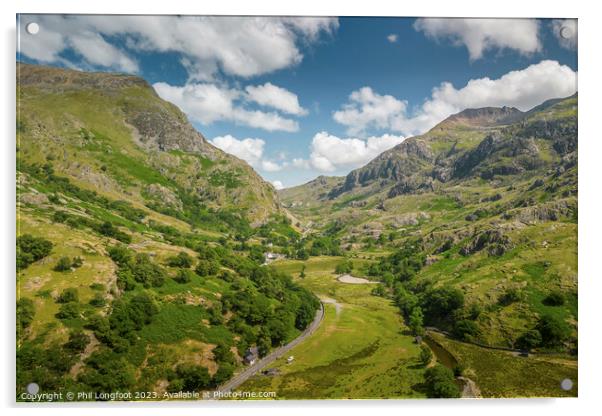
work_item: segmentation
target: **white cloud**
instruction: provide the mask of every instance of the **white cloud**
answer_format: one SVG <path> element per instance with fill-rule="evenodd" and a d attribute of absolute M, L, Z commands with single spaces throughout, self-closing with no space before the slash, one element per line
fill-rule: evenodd
<path fill-rule="evenodd" d="M 578 25 L 576 19 L 554 19 L 551 23 L 552 30 L 559 43 L 561 47 L 572 50 L 577 47 L 578 39 Z"/>
<path fill-rule="evenodd" d="M 238 101 L 244 99 L 244 95 L 242 91 L 215 84 L 201 83 L 189 84 L 182 86 L 172 86 L 166 83 L 160 82 L 153 85 L 160 97 L 175 104 L 193 120 L 207 125 L 219 120 L 230 121 L 240 124 L 269 131 L 284 131 L 291 132 L 298 131 L 299 127 L 296 121 L 282 117 L 274 112 L 264 112 L 257 110 L 248 110 Z"/>
<path fill-rule="evenodd" d="M 424 32 L 427 37 L 437 40 L 449 39 L 456 45 L 464 45 L 468 50 L 471 60 L 481 59 L 485 51 L 493 49 L 513 49 L 522 54 L 530 54 L 541 51 L 542 46 L 539 36 L 539 22 L 535 19 L 491 19 L 469 18 L 419 18 L 414 24 L 415 30 Z"/>
<path fill-rule="evenodd" d="M 381 96 L 366 86 L 350 95 L 351 103 L 345 105 L 341 111 L 334 113 L 333 118 L 338 122 L 347 126 L 350 131 L 364 131 L 370 127 L 399 132 L 406 136 L 423 133 L 451 115 L 467 108 L 513 106 L 525 111 L 549 99 L 569 96 L 577 91 L 577 73 L 567 66 L 554 61 L 546 60 L 523 69 L 509 72 L 497 79 L 483 78 L 470 80 L 463 88 L 457 89 L 449 82 L 445 82 L 434 88 L 430 97 L 412 114 L 408 114 L 406 102 L 391 96 Z"/>
<path fill-rule="evenodd" d="M 255 168 L 268 172 L 273 172 L 280 171 L 287 163 L 278 163 L 268 159 L 264 158 L 265 141 L 258 138 L 252 138 L 238 139 L 230 135 L 216 137 L 209 141 L 210 143 L 224 151 L 237 157 L 245 161 Z"/>
<path fill-rule="evenodd" d="M 295 167 L 308 169 L 312 168 L 324 172 L 331 172 L 342 169 L 351 169 L 362 166 L 383 152 L 395 146 L 403 141 L 405 137 L 386 134 L 378 137 L 370 137 L 366 140 L 355 138 L 340 138 L 325 132 L 319 132 L 313 138 L 310 147 L 310 155 L 309 160 L 299 159 L 293 159 L 292 163 Z"/>
<path fill-rule="evenodd" d="M 390 34 L 387 36 L 387 40 L 391 43 L 396 43 L 398 40 L 398 35 L 396 34 Z"/>
<path fill-rule="evenodd" d="M 335 121 L 348 127 L 348 133 L 354 135 L 363 133 L 367 128 L 372 127 L 382 129 L 388 128 L 392 122 L 392 118 L 401 113 L 405 113 L 407 105 L 406 101 L 401 101 L 390 95 L 380 95 L 376 93 L 369 87 L 364 87 L 351 93 L 349 97 L 350 102 L 344 105 L 342 110 L 337 111 L 332 115 Z"/>
<path fill-rule="evenodd" d="M 248 99 L 264 106 L 271 107 L 289 114 L 298 115 L 306 115 L 307 111 L 299 105 L 299 103 L 297 95 L 283 88 L 274 85 L 268 82 L 263 85 L 253 86 L 247 86 L 245 89 L 248 95 Z"/>
<path fill-rule="evenodd" d="M 284 186 L 282 182 L 278 180 L 274 180 L 272 183 L 272 184 L 276 190 L 280 190 L 284 188 Z"/>
<path fill-rule="evenodd" d="M 128 71 L 136 70 L 125 51 L 114 47 L 110 52 L 104 37 L 110 36 L 123 36 L 129 49 L 147 52 L 177 52 L 185 56 L 183 61 L 192 80 L 210 80 L 218 70 L 231 75 L 247 77 L 263 74 L 295 65 L 302 61 L 303 56 L 297 45 L 300 42 L 314 42 L 323 33 L 333 33 L 338 27 L 338 20 L 333 18 L 296 17 L 292 18 L 268 17 L 204 16 L 165 16 L 23 15 L 21 19 L 21 28 L 34 19 L 40 26 L 40 32 L 34 36 L 21 32 L 21 52 L 30 58 L 49 63 L 62 61 L 59 55 L 68 48 L 74 48 L 91 64 Z M 95 47 L 99 47 L 105 59 L 100 62 L 92 56 L 96 51 Z M 87 43 L 95 48 L 81 47 Z"/>

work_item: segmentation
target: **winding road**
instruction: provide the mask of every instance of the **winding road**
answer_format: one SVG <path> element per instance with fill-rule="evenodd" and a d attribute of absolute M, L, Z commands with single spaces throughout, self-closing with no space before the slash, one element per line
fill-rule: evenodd
<path fill-rule="evenodd" d="M 243 370 L 241 373 L 237 374 L 227 382 L 204 397 L 208 399 L 217 399 L 224 397 L 223 393 L 227 393 L 237 388 L 251 377 L 259 372 L 296 346 L 314 333 L 321 323 L 324 317 L 324 305 L 320 301 L 320 308 L 316 313 L 315 317 L 311 324 L 296 338 L 289 343 L 280 347 L 264 357 L 259 361 Z"/>

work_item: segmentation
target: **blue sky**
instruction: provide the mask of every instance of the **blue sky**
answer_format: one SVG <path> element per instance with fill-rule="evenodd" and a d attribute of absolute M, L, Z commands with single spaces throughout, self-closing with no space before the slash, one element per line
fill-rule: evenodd
<path fill-rule="evenodd" d="M 469 107 L 510 105 L 526 110 L 547 99 L 570 95 L 577 90 L 577 26 L 574 20 L 521 19 L 307 18 L 281 18 L 22 15 L 19 20 L 18 60 L 90 70 L 127 72 L 141 76 L 154 86 L 159 95 L 179 106 L 199 131 L 215 145 L 246 160 L 265 178 L 279 187 L 298 185 L 321 175 L 343 175 L 412 135 L 423 133 L 448 116 Z M 41 30 L 35 35 L 28 34 L 24 27 L 35 21 Z"/>

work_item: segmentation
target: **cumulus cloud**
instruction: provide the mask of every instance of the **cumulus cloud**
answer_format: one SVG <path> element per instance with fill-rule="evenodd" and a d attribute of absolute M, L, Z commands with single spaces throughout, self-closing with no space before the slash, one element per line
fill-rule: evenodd
<path fill-rule="evenodd" d="M 308 160 L 298 158 L 292 160 L 292 165 L 298 168 L 313 169 L 323 172 L 331 172 L 343 169 L 351 169 L 359 167 L 367 163 L 381 153 L 395 146 L 403 141 L 405 137 L 386 134 L 378 137 L 374 136 L 366 139 L 350 138 L 340 138 L 323 131 L 314 135 L 310 147 L 310 156 Z"/>
<path fill-rule="evenodd" d="M 48 63 L 65 62 L 61 54 L 67 50 L 72 49 L 81 55 L 88 64 L 134 72 L 138 69 L 134 60 L 128 56 L 125 49 L 120 49 L 107 43 L 106 38 L 118 36 L 123 38 L 127 49 L 146 52 L 176 52 L 182 55 L 182 62 L 193 80 L 210 80 L 219 69 L 227 74 L 244 77 L 250 77 L 289 67 L 300 63 L 303 56 L 297 45 L 301 42 L 313 42 L 323 33 L 333 33 L 338 27 L 338 20 L 334 18 L 304 17 L 251 17 L 219 16 L 128 16 L 60 15 L 22 15 L 20 27 L 24 28 L 29 21 L 36 21 L 42 30 L 34 37 L 22 31 L 20 50 L 27 57 Z M 95 57 L 98 50 L 103 58 Z"/>
<path fill-rule="evenodd" d="M 252 138 L 238 139 L 230 135 L 219 136 L 209 140 L 210 143 L 224 151 L 237 157 L 245 161 L 255 168 L 268 172 L 274 172 L 279 171 L 286 166 L 285 162 L 280 164 L 264 157 L 265 141 L 258 138 Z"/>
<path fill-rule="evenodd" d="M 341 110 L 334 112 L 333 117 L 335 121 L 348 127 L 348 134 L 354 135 L 363 133 L 367 128 L 372 127 L 380 129 L 389 128 L 393 118 L 406 112 L 407 103 L 397 99 L 390 95 L 380 95 L 376 93 L 369 87 L 364 87 L 351 93 L 349 97 L 349 103 L 345 104 Z"/>
<path fill-rule="evenodd" d="M 551 27 L 553 32 L 561 47 L 568 49 L 573 50 L 577 47 L 578 39 L 578 27 L 576 19 L 554 19 L 551 23 Z"/>
<path fill-rule="evenodd" d="M 308 111 L 300 106 L 297 95 L 283 88 L 274 85 L 268 82 L 263 85 L 253 86 L 247 86 L 245 89 L 248 95 L 248 99 L 257 103 L 263 106 L 271 107 L 289 114 L 298 115 L 306 115 Z"/>
<path fill-rule="evenodd" d="M 280 190 L 284 188 L 283 184 L 282 182 L 278 180 L 274 180 L 272 183 L 272 184 L 276 190 Z"/>
<path fill-rule="evenodd" d="M 470 80 L 464 87 L 457 89 L 450 82 L 445 82 L 434 88 L 430 97 L 411 114 L 408 113 L 406 102 L 391 96 L 379 94 L 366 87 L 352 93 L 348 104 L 344 105 L 342 110 L 334 113 L 333 118 L 338 122 L 347 126 L 349 131 L 364 131 L 370 127 L 399 132 L 406 136 L 423 133 L 452 114 L 468 108 L 513 106 L 525 111 L 549 99 L 569 96 L 577 91 L 577 72 L 565 65 L 561 65 L 557 61 L 545 60 L 521 70 L 511 71 L 497 79 L 483 78 Z"/>
<path fill-rule="evenodd" d="M 387 40 L 391 43 L 396 43 L 398 40 L 398 35 L 396 34 L 390 34 L 387 36 Z"/>
<path fill-rule="evenodd" d="M 437 40 L 449 39 L 454 44 L 459 46 L 464 45 L 468 50 L 471 61 L 482 58 L 485 51 L 493 49 L 510 49 L 515 50 L 522 54 L 530 54 L 541 51 L 542 46 L 539 36 L 539 22 L 535 19 L 491 19 L 469 18 L 419 18 L 414 24 L 414 28 L 418 31 L 424 32 L 427 37 Z"/>
<path fill-rule="evenodd" d="M 298 131 L 299 127 L 296 121 L 281 116 L 274 112 L 267 112 L 247 109 L 243 103 L 245 95 L 242 91 L 216 84 L 202 83 L 194 83 L 181 86 L 173 86 L 162 82 L 152 84 L 160 97 L 175 104 L 193 120 L 205 124 L 210 124 L 216 121 L 230 121 L 240 124 L 269 131 L 284 131 L 291 132 Z"/>

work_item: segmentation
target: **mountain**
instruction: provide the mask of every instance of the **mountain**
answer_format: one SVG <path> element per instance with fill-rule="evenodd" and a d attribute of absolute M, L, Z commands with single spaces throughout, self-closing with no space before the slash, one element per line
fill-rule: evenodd
<path fill-rule="evenodd" d="M 214 389 L 243 367 L 244 353 L 255 346 L 261 355 L 297 336 L 313 319 L 320 302 L 312 293 L 296 284 L 288 275 L 263 266 L 265 250 L 280 252 L 299 236 L 279 203 L 275 190 L 244 162 L 212 146 L 175 106 L 161 99 L 143 79 L 128 75 L 84 72 L 17 63 L 17 328 L 17 400 L 22 400 L 27 385 L 35 380 L 41 393 L 79 391 L 100 394 L 119 391 L 151 391 L 157 401 L 165 393 Z M 83 400 L 98 400 L 98 396 L 88 396 Z"/>
<path fill-rule="evenodd" d="M 173 105 L 159 98 L 151 86 L 141 78 L 127 75 L 85 72 L 24 64 L 18 65 L 19 129 L 19 161 L 27 165 L 51 157 L 54 170 L 84 187 L 109 195 L 122 197 L 141 207 L 150 206 L 164 212 L 174 211 L 182 218 L 188 216 L 193 202 L 243 218 L 256 225 L 266 222 L 272 215 L 282 213 L 273 187 L 264 181 L 245 162 L 216 148 L 191 126 L 184 114 Z"/>
<path fill-rule="evenodd" d="M 425 309 L 425 320 L 431 319 L 431 324 L 453 332 L 458 319 L 474 320 L 472 340 L 484 344 L 507 347 L 519 345 L 521 333 L 536 326 L 539 319 L 552 313 L 576 335 L 577 281 L 577 94 L 570 97 L 548 101 L 525 113 L 509 107 L 465 110 L 448 118 L 423 135 L 410 138 L 342 178 L 324 178 L 279 192 L 282 201 L 302 224 L 314 233 L 339 244 L 342 250 L 353 258 L 378 260 L 376 265 L 354 273 L 382 280 L 398 303 L 412 293 L 428 305 L 428 296 L 434 288 L 458 289 L 476 312 L 471 316 L 466 305 L 461 318 L 434 320 Z M 547 297 L 555 293 L 563 300 L 557 306 Z M 570 342 L 565 337 L 561 341 L 568 351 Z"/>

